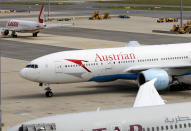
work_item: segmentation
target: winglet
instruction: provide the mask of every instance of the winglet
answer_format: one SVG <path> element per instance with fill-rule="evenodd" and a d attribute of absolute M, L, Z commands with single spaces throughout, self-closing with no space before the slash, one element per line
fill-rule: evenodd
<path fill-rule="evenodd" d="M 127 45 L 125 46 L 128 47 L 135 47 L 140 46 L 140 43 L 137 41 L 129 41 Z"/>
<path fill-rule="evenodd" d="M 148 106 L 163 105 L 165 104 L 164 100 L 163 100 L 157 91 L 154 85 L 154 84 L 157 79 L 156 78 L 154 79 L 150 80 L 152 81 L 147 82 L 141 86 L 140 87 L 134 103 L 133 107 L 141 107 Z"/>
<path fill-rule="evenodd" d="M 42 5 L 38 19 L 39 24 L 40 23 L 44 23 L 44 5 Z"/>

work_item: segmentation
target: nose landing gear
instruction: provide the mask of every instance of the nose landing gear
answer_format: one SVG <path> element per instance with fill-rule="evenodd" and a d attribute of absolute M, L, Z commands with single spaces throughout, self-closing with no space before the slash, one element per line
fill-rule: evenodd
<path fill-rule="evenodd" d="M 45 88 L 45 92 L 46 90 L 45 95 L 47 97 L 52 97 L 53 96 L 53 92 L 52 92 L 50 87 L 46 87 L 48 88 Z"/>
<path fill-rule="evenodd" d="M 43 83 L 39 83 L 39 86 L 44 87 L 46 88 L 44 90 L 46 91 L 45 94 L 46 97 L 52 97 L 54 95 L 52 91 L 51 92 L 51 87 L 50 89 L 49 84 Z"/>

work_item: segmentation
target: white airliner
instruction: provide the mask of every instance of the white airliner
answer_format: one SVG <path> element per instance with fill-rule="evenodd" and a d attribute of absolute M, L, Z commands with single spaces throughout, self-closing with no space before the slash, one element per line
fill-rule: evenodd
<path fill-rule="evenodd" d="M 155 84 L 156 90 L 165 90 L 171 85 L 179 84 L 183 83 L 187 84 L 191 84 L 190 78 L 191 70 L 191 43 L 178 44 L 160 45 L 150 45 L 140 46 L 137 42 L 133 41 L 126 47 L 116 48 L 94 49 L 84 50 L 66 51 L 50 54 L 36 59 L 32 61 L 24 68 L 20 71 L 20 75 L 24 78 L 32 81 L 40 83 L 39 85 L 45 87 L 47 97 L 54 96 L 49 85 L 52 84 L 58 84 L 78 82 L 85 82 L 89 81 L 102 82 L 113 81 L 118 79 L 133 80 L 137 80 L 139 86 L 148 81 L 157 78 Z"/>
<path fill-rule="evenodd" d="M 10 30 L 12 32 L 11 36 L 13 37 L 17 37 L 17 36 L 16 32 L 27 33 L 32 33 L 33 35 L 33 37 L 37 37 L 37 35 L 40 31 L 41 30 L 45 28 L 47 26 L 44 23 L 44 5 L 42 5 L 39 16 L 38 17 L 38 21 L 33 21 L 17 20 L 13 19 L 8 21 L 6 25 L 6 28 L 3 28 L 1 32 L 2 35 L 7 36 L 9 33 Z"/>
<path fill-rule="evenodd" d="M 191 103 L 169 104 L 166 105 L 156 90 L 154 86 L 155 79 L 145 83 L 141 86 L 137 95 L 133 108 L 121 109 L 110 110 L 89 112 L 69 114 L 52 116 L 41 118 L 34 120 L 22 123 L 18 125 L 8 129 L 7 131 L 191 131 L 191 113 L 190 109 L 191 107 Z"/>

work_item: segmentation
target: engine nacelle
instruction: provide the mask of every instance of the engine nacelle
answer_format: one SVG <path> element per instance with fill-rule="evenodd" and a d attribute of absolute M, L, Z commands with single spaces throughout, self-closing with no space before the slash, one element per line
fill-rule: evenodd
<path fill-rule="evenodd" d="M 7 35 L 9 34 L 9 30 L 6 29 L 2 29 L 1 34 L 6 36 Z"/>
<path fill-rule="evenodd" d="M 155 86 L 157 90 L 162 90 L 167 89 L 169 84 L 171 81 L 171 79 L 166 71 L 161 69 L 151 69 L 144 71 L 140 72 L 140 74 L 138 76 L 138 82 L 139 86 L 143 84 L 148 81 L 153 80 L 151 79 L 157 78 L 157 80 L 155 82 Z"/>

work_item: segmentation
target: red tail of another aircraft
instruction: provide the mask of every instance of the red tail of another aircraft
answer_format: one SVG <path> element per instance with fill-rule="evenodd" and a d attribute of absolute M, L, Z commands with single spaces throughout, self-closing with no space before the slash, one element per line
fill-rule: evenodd
<path fill-rule="evenodd" d="M 42 5 L 38 19 L 39 24 L 40 23 L 44 23 L 44 5 Z"/>

